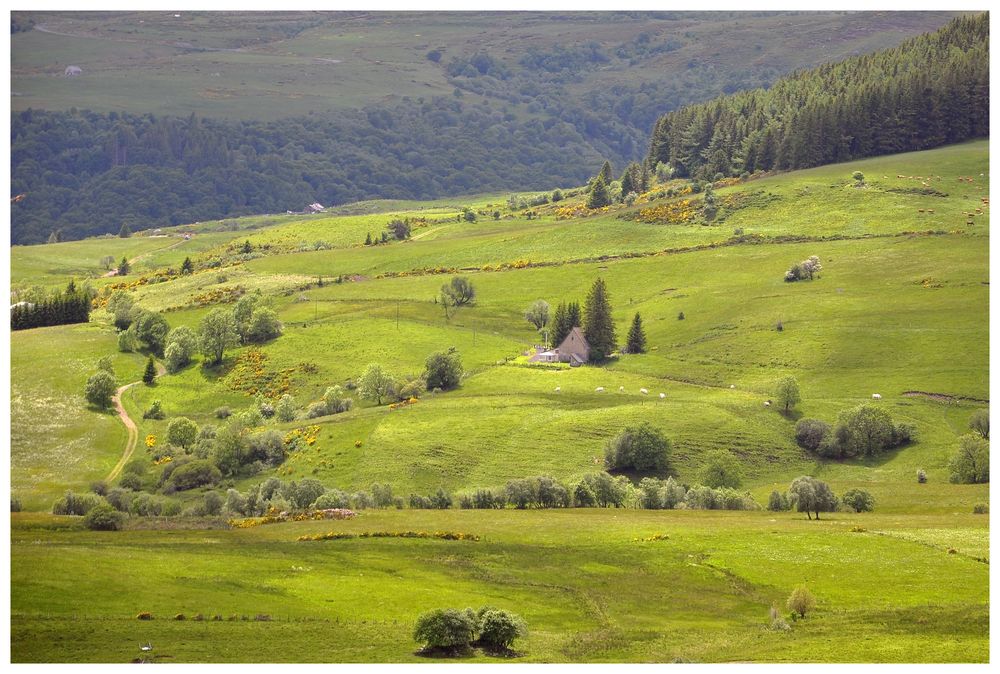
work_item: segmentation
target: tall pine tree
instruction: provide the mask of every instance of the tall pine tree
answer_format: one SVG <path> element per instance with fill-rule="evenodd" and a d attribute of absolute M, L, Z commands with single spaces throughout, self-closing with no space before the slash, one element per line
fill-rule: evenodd
<path fill-rule="evenodd" d="M 598 278 L 591 287 L 585 303 L 583 333 L 590 347 L 590 360 L 599 362 L 608 358 L 617 346 L 615 329 L 611 313 L 610 299 L 604 279 Z"/>
<path fill-rule="evenodd" d="M 587 208 L 592 209 L 600 208 L 610 205 L 611 201 L 610 193 L 608 189 L 608 184 L 601 173 L 592 181 L 590 193 L 586 204 Z"/>
<path fill-rule="evenodd" d="M 551 344 L 556 347 L 566 338 L 572 327 L 568 323 L 567 307 L 565 302 L 560 302 L 555 309 L 551 322 Z"/>

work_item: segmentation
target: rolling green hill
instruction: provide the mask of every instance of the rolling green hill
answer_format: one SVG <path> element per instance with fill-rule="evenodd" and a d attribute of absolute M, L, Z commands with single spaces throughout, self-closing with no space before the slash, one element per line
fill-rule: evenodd
<path fill-rule="evenodd" d="M 320 418 L 262 422 L 265 428 L 313 437 L 276 468 L 227 478 L 222 485 L 244 492 L 271 476 L 355 492 L 387 482 L 397 496 L 501 487 L 509 480 L 545 474 L 571 485 L 600 468 L 605 442 L 627 424 L 648 420 L 673 442 L 673 471 L 682 483 L 698 482 L 707 450 L 729 450 L 743 468 L 745 489 L 761 504 L 800 474 L 816 475 L 836 491 L 863 488 L 875 496 L 875 513 L 825 513 L 818 523 L 796 513 L 612 509 L 498 510 L 363 510 L 355 520 L 222 529 L 217 519 L 132 517 L 125 532 L 82 532 L 78 519 L 28 512 L 12 515 L 12 656 L 15 661 L 127 661 L 140 655 L 131 644 L 152 641 L 162 661 L 420 661 L 410 636 L 415 617 L 431 607 L 496 605 L 524 614 L 532 631 L 518 646 L 525 661 L 985 661 L 988 657 L 988 518 L 972 514 L 973 504 L 988 501 L 988 485 L 950 485 L 947 463 L 974 410 L 988 406 L 989 193 L 987 140 L 721 184 L 714 191 L 719 213 L 706 220 L 703 194 L 686 194 L 686 180 L 655 185 L 634 203 L 589 212 L 573 189 L 563 201 L 521 208 L 500 194 L 418 203 L 366 203 L 315 216 L 266 216 L 162 229 L 161 238 L 141 235 L 12 248 L 11 281 L 24 296 L 86 280 L 105 299 L 118 283 L 144 308 L 163 312 L 171 327 L 194 326 L 233 293 L 261 291 L 284 325 L 284 335 L 258 347 L 230 348 L 220 369 L 194 364 L 126 392 L 123 406 L 138 425 L 143 487 L 154 491 L 159 470 L 142 440 L 149 435 L 162 447 L 168 422 L 179 416 L 222 427 L 215 410 L 257 407 L 257 391 L 289 391 L 300 410 L 377 362 L 397 377 L 419 375 L 430 353 L 455 348 L 467 373 L 456 391 L 428 392 L 404 406 L 374 405 L 347 387 L 353 410 Z M 101 356 L 110 355 L 120 384 L 140 379 L 146 357 L 118 352 L 110 314 L 97 308 L 90 323 L 12 332 L 12 491 L 27 511 L 47 511 L 66 488 L 80 493 L 109 472 L 123 449 L 124 431 L 113 416 L 86 407 L 82 388 Z M 541 339 L 523 315 L 533 300 L 581 301 L 599 276 L 607 282 L 620 342 L 635 312 L 642 314 L 650 350 L 579 368 L 527 366 L 523 354 Z M 917 428 L 917 441 L 874 458 L 823 460 L 795 445 L 797 418 L 836 419 L 838 413 L 867 400 Z M 329 532 L 459 531 L 480 536 L 480 541 L 368 539 L 300 542 L 299 535 Z M 768 629 L 768 611 L 802 583 L 818 595 L 817 611 L 785 631 Z M 438 290 L 454 275 L 466 275 L 477 290 L 474 304 L 443 311 Z M 800 385 L 803 400 L 789 417 L 766 405 L 778 379 L 790 374 Z M 411 239 L 368 247 L 363 240 L 401 217 L 412 223 Z M 813 254 L 824 268 L 812 281 L 784 282 L 785 270 Z M 102 276 L 102 256 L 135 258 L 136 274 L 121 278 Z M 206 488 L 163 495 L 188 509 L 203 502 Z M 162 402 L 166 420 L 142 419 L 154 399 Z M 169 274 L 187 255 L 195 262 L 193 275 Z M 152 622 L 134 620 L 141 610 L 155 614 Z"/>

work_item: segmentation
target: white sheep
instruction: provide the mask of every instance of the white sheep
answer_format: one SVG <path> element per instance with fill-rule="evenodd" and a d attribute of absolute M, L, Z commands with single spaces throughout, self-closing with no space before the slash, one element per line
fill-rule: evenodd
<path fill-rule="evenodd" d="M 660 399 L 664 399 L 666 396 L 664 395 L 666 394 L 661 392 L 659 395 Z"/>
<path fill-rule="evenodd" d="M 623 392 L 625 391 L 625 387 L 624 386 L 620 386 L 619 388 L 619 392 Z"/>
<path fill-rule="evenodd" d="M 605 390 L 603 386 L 595 388 L 595 392 L 596 392 L 600 393 L 605 391 Z"/>
<path fill-rule="evenodd" d="M 730 389 L 735 389 L 735 385 L 733 384 L 731 384 L 730 387 Z"/>
<path fill-rule="evenodd" d="M 644 395 L 648 394 L 648 389 L 644 388 L 640 388 L 640 393 Z"/>
<path fill-rule="evenodd" d="M 558 387 L 555 387 L 554 391 L 558 393 L 561 391 L 561 387 L 560 386 L 556 386 Z"/>
<path fill-rule="evenodd" d="M 872 399 L 879 400 L 882 398 L 881 394 L 877 393 L 873 393 L 875 394 L 872 394 Z"/>
<path fill-rule="evenodd" d="M 765 401 L 764 404 L 765 407 L 769 407 L 771 405 L 771 401 Z"/>

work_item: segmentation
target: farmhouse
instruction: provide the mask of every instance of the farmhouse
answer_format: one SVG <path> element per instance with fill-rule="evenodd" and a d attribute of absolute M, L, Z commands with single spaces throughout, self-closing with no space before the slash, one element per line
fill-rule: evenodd
<path fill-rule="evenodd" d="M 529 362 L 568 362 L 573 368 L 589 361 L 589 354 L 590 348 L 580 328 L 575 326 L 562 342 L 555 349 L 547 350 L 538 348 L 535 354 L 529 358 Z"/>

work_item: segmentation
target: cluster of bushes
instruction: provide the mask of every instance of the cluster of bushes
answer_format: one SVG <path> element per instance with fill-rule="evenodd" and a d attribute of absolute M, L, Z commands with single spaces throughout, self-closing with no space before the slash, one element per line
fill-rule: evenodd
<path fill-rule="evenodd" d="M 834 428 L 822 421 L 814 419 L 800 419 L 795 428 L 796 440 L 801 447 L 825 457 L 840 459 L 861 456 L 870 457 L 916 441 L 917 435 L 915 425 L 907 423 L 894 423 L 890 414 L 876 405 L 864 403 L 854 408 L 841 412 Z"/>
<path fill-rule="evenodd" d="M 775 490 L 770 494 L 767 507 L 768 511 L 787 511 L 795 509 L 799 512 L 806 512 L 809 519 L 815 514 L 818 520 L 821 512 L 835 512 L 839 510 L 854 512 L 869 512 L 874 510 L 875 502 L 874 498 L 868 491 L 856 488 L 848 490 L 838 499 L 827 483 L 810 476 L 801 476 L 792 482 L 787 492 L 782 493 Z"/>
<path fill-rule="evenodd" d="M 566 485 L 549 476 L 539 476 L 509 481 L 503 489 L 479 489 L 470 493 L 458 495 L 459 507 L 465 509 L 503 509 L 509 506 L 516 509 L 540 508 L 631 507 L 646 509 L 703 509 L 760 510 L 759 506 L 750 495 L 728 487 L 714 488 L 697 484 L 689 487 L 678 482 L 672 477 L 663 480 L 651 477 L 643 478 L 636 487 L 624 476 L 614 476 L 604 471 L 587 474 L 575 484 Z"/>
<path fill-rule="evenodd" d="M 437 609 L 421 614 L 415 624 L 413 638 L 423 646 L 423 652 L 441 652 L 455 655 L 477 646 L 491 653 L 503 653 L 509 651 L 515 640 L 527 636 L 527 626 L 524 620 L 516 614 L 489 606 L 485 606 L 477 610 Z"/>

